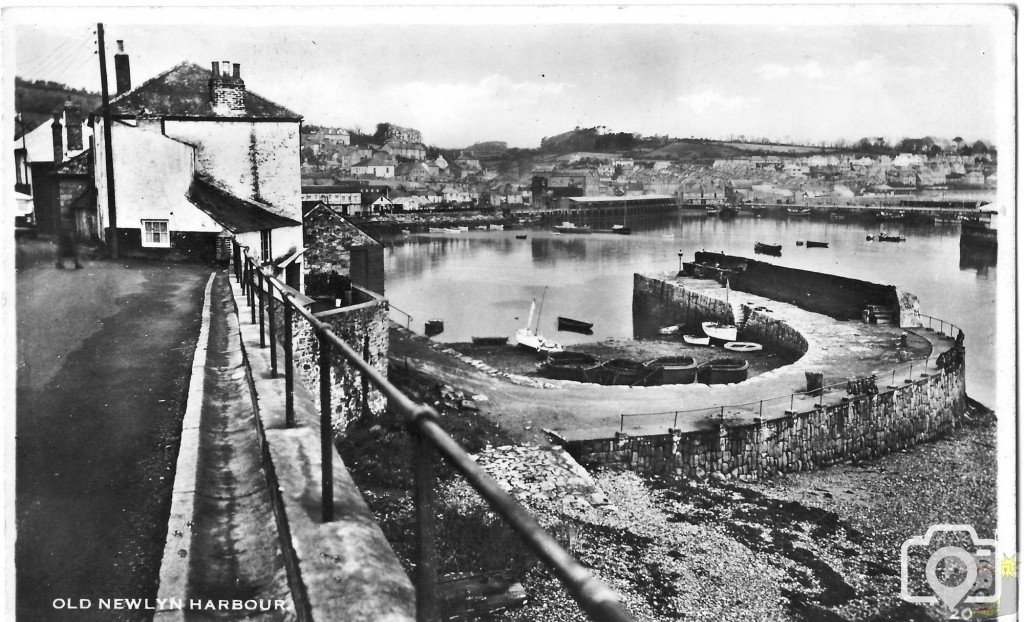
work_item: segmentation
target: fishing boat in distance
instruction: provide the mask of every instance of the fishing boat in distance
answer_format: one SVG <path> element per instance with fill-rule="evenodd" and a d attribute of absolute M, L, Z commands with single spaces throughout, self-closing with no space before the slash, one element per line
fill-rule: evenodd
<path fill-rule="evenodd" d="M 811 209 L 808 207 L 788 207 L 787 210 L 788 215 L 800 217 L 805 216 L 811 216 Z"/>
<path fill-rule="evenodd" d="M 754 249 L 755 253 L 777 256 L 781 256 L 782 250 L 781 244 L 773 245 L 760 242 L 756 242 Z"/>
<path fill-rule="evenodd" d="M 515 237 L 516 239 L 523 240 L 527 239 L 527 234 L 516 234 Z"/>
<path fill-rule="evenodd" d="M 723 342 L 733 342 L 737 340 L 738 328 L 736 325 L 728 324 L 723 324 L 716 322 L 702 322 L 702 328 L 710 340 L 715 340 Z"/>
<path fill-rule="evenodd" d="M 565 317 L 560 316 L 557 318 L 559 331 L 568 331 L 588 334 L 592 334 L 593 323 L 589 323 Z"/>
<path fill-rule="evenodd" d="M 805 242 L 807 248 L 829 248 L 829 242 L 825 241 L 813 241 L 809 240 Z"/>
<path fill-rule="evenodd" d="M 517 330 L 513 337 L 515 345 L 528 349 L 541 354 L 546 354 L 564 351 L 563 347 L 555 341 L 546 338 L 538 334 L 538 328 L 532 328 L 534 313 L 537 307 L 535 298 L 531 303 L 530 313 L 528 319 L 527 326 Z M 547 287 L 545 287 L 542 297 L 540 311 L 542 309 Z M 538 310 L 537 317 L 537 327 L 540 323 L 540 313 Z"/>
<path fill-rule="evenodd" d="M 590 234 L 592 231 L 589 226 L 578 226 L 573 223 L 565 220 L 562 224 L 554 227 L 554 231 L 561 233 Z"/>

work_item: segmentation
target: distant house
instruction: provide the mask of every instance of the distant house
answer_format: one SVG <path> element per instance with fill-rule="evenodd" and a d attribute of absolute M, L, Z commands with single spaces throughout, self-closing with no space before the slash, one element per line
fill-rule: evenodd
<path fill-rule="evenodd" d="M 14 141 L 12 147 L 15 165 L 15 190 L 18 194 L 31 197 L 33 213 L 36 225 L 42 231 L 54 233 L 60 229 L 62 216 L 55 178 L 51 176 L 63 163 L 83 153 L 89 146 L 92 130 L 80 108 L 73 106 L 67 106 L 53 113 L 53 120 L 42 124 L 31 130 L 20 134 Z M 64 218 L 70 218 L 71 214 L 63 213 Z"/>
<path fill-rule="evenodd" d="M 426 148 L 422 143 L 418 143 L 405 141 L 387 141 L 381 149 L 395 157 L 401 157 L 416 160 L 423 160 L 426 156 Z"/>
<path fill-rule="evenodd" d="M 358 176 L 370 176 L 380 178 L 394 178 L 395 174 L 396 163 L 393 158 L 384 154 L 375 154 L 373 157 L 362 160 L 351 167 L 351 174 Z"/>
<path fill-rule="evenodd" d="M 270 263 L 294 256 L 302 247 L 299 140 L 301 116 L 248 90 L 240 74 L 240 65 L 222 61 L 207 69 L 185 62 L 116 97 L 110 105 L 116 216 L 116 231 L 110 230 L 111 210 L 107 200 L 106 166 L 95 166 L 100 236 L 117 235 L 119 249 L 128 254 L 168 258 L 181 257 L 226 260 L 231 247 L 225 242 L 234 236 L 259 262 Z M 96 162 L 103 162 L 109 147 L 103 139 L 102 118 L 96 119 Z M 284 277 L 289 285 L 302 290 L 301 261 L 291 263 Z"/>
<path fill-rule="evenodd" d="M 436 177 L 438 169 L 434 165 L 433 167 L 423 162 L 404 162 L 397 165 L 395 171 L 395 176 L 404 179 L 415 182 L 423 182 Z"/>

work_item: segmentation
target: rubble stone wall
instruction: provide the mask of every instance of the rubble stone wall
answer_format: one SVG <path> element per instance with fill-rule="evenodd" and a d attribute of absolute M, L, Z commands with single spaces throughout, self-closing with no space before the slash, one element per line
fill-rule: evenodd
<path fill-rule="evenodd" d="M 388 304 L 386 300 L 364 290 L 359 290 L 367 302 L 317 314 L 317 318 L 329 326 L 332 331 L 376 369 L 386 376 L 388 359 Z M 363 378 L 361 374 L 334 352 L 331 357 L 332 401 L 332 422 L 337 434 L 342 434 L 350 423 L 365 413 L 372 417 L 382 415 L 386 406 L 386 398 Z M 293 334 L 293 345 L 296 379 L 304 384 L 317 408 L 320 408 L 320 394 L 319 345 L 316 335 L 307 321 L 296 313 L 292 316 Z M 274 299 L 278 342 L 284 344 L 284 315 L 282 303 Z M 282 370 L 284 363 L 283 344 L 278 351 L 278 360 Z"/>
<path fill-rule="evenodd" d="M 670 325 L 683 325 L 686 331 L 701 334 L 701 322 L 714 321 L 731 324 L 734 320 L 733 308 L 725 301 L 698 293 L 661 279 L 634 273 L 634 282 L 632 308 L 633 313 L 634 333 L 637 337 L 656 335 L 658 328 Z"/>
<path fill-rule="evenodd" d="M 715 476 L 746 480 L 828 466 L 856 458 L 863 459 L 875 457 L 941 437 L 956 428 L 967 406 L 964 367 L 961 362 L 956 368 L 935 372 L 894 389 L 770 420 L 738 425 L 712 424 L 708 429 L 685 433 L 670 429 L 667 434 L 633 437 L 621 434 L 613 438 L 568 442 L 565 448 L 584 465 L 623 465 L 638 471 L 701 478 Z"/>

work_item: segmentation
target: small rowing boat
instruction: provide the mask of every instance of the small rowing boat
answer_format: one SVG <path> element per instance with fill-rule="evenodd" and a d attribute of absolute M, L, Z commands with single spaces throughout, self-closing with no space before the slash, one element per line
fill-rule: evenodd
<path fill-rule="evenodd" d="M 725 342 L 733 342 L 737 340 L 738 329 L 736 325 L 726 324 L 722 324 L 715 322 L 705 322 L 701 324 L 705 333 L 710 339 Z"/>
<path fill-rule="evenodd" d="M 762 345 L 754 342 L 726 342 L 723 347 L 728 350 L 738 352 L 753 352 L 762 350 Z"/>
<path fill-rule="evenodd" d="M 755 253 L 777 256 L 781 256 L 782 250 L 782 244 L 774 245 L 758 242 L 756 242 L 754 249 Z"/>
<path fill-rule="evenodd" d="M 593 324 L 565 317 L 559 316 L 557 319 L 559 331 L 568 331 L 588 334 L 592 332 Z"/>
<path fill-rule="evenodd" d="M 723 358 L 713 360 L 698 367 L 697 381 L 704 384 L 723 384 L 740 382 L 747 379 L 749 364 L 745 359 Z"/>
<path fill-rule="evenodd" d="M 706 336 L 702 337 L 691 335 L 683 335 L 683 340 L 686 344 L 697 346 L 709 346 L 711 341 L 710 337 Z"/>
<path fill-rule="evenodd" d="M 590 226 L 578 226 L 571 222 L 566 221 L 559 225 L 555 226 L 554 230 L 559 233 L 589 234 L 592 232 Z"/>
<path fill-rule="evenodd" d="M 671 335 L 675 334 L 679 331 L 680 327 L 679 325 L 672 325 L 659 329 L 659 333 L 663 335 Z"/>
<path fill-rule="evenodd" d="M 472 343 L 478 345 L 505 345 L 508 341 L 507 337 L 502 336 L 500 337 L 472 337 Z"/>
<path fill-rule="evenodd" d="M 829 248 L 829 242 L 825 241 L 813 241 L 809 240 L 805 242 L 807 248 Z"/>

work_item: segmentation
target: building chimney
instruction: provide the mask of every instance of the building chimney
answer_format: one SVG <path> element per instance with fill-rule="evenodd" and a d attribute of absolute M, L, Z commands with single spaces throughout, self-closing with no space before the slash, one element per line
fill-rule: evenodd
<path fill-rule="evenodd" d="M 80 107 L 72 104 L 66 104 L 64 112 L 66 126 L 67 142 L 67 148 L 68 152 L 82 151 L 84 149 L 83 140 L 83 129 L 84 117 Z"/>
<path fill-rule="evenodd" d="M 212 65 L 212 75 L 209 83 L 210 89 L 210 100 L 214 114 L 226 116 L 239 116 L 245 113 L 245 85 L 240 76 L 240 64 L 236 63 L 233 65 L 228 61 L 215 62 Z"/>
<path fill-rule="evenodd" d="M 123 40 L 117 40 L 117 46 L 118 50 L 114 57 L 115 70 L 116 92 L 116 96 L 131 90 L 131 82 L 129 57 L 124 51 Z"/>
<path fill-rule="evenodd" d="M 61 119 L 62 113 L 58 111 L 53 111 L 53 121 L 51 126 L 52 130 L 52 137 L 54 161 L 54 165 L 60 165 L 63 161 L 64 157 L 63 138 L 63 127 L 61 123 Z"/>

